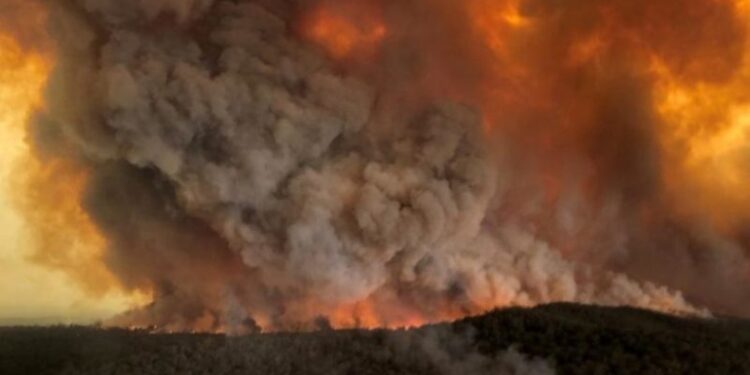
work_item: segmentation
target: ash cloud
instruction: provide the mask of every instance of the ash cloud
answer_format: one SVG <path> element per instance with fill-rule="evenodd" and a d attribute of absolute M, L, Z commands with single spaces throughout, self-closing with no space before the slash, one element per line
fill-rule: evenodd
<path fill-rule="evenodd" d="M 92 175 L 83 204 L 110 242 L 105 261 L 126 287 L 155 290 L 153 305 L 118 318 L 117 324 L 155 325 L 175 329 L 224 329 L 247 316 L 266 329 L 294 327 L 324 317 L 334 320 L 345 305 L 355 325 L 365 319 L 361 306 L 367 306 L 379 325 L 400 324 L 416 315 L 428 320 L 448 319 L 500 306 L 565 301 L 636 306 L 688 313 L 701 312 L 677 293 L 646 280 L 654 280 L 680 289 L 713 307 L 724 303 L 703 299 L 722 285 L 719 269 L 700 288 L 681 276 L 697 274 L 698 261 L 669 276 L 663 270 L 690 257 L 677 245 L 683 236 L 668 237 L 665 246 L 639 221 L 645 207 L 655 207 L 657 223 L 677 221 L 660 209 L 659 150 L 651 127 L 658 122 L 648 98 L 650 82 L 620 50 L 655 32 L 654 47 L 675 68 L 696 79 L 722 79 L 721 75 L 702 76 L 692 62 L 666 47 L 683 35 L 671 29 L 639 29 L 625 1 L 609 4 L 633 33 L 619 34 L 598 58 L 612 70 L 564 65 L 564 52 L 557 44 L 608 25 L 576 22 L 598 7 L 590 1 L 547 3 L 526 1 L 523 11 L 542 25 L 507 42 L 522 62 L 528 81 L 514 81 L 512 63 L 494 61 L 489 51 L 476 47 L 464 6 L 445 1 L 383 2 L 385 21 L 393 32 L 377 59 L 345 65 L 329 60 L 323 52 L 295 34 L 295 18 L 317 2 L 80 0 L 48 3 L 53 15 L 59 60 L 51 81 L 47 116 L 58 123 L 57 135 L 89 168 Z M 516 93 L 490 109 L 492 120 L 503 124 L 496 140 L 482 131 L 488 81 L 498 83 L 489 89 Z M 652 268 L 641 266 L 664 246 L 675 256 Z M 741 37 L 731 21 L 713 36 L 732 41 Z M 706 29 L 732 17 L 718 5 Z M 646 14 L 672 13 L 673 7 L 653 5 Z M 676 11 L 678 21 L 693 25 L 693 14 Z M 712 44 L 699 38 L 698 52 L 711 54 Z M 741 301 L 731 311 L 744 310 L 749 304 Z M 39 134 L 49 149 L 49 134 Z M 730 250 L 745 264 L 746 255 Z"/>

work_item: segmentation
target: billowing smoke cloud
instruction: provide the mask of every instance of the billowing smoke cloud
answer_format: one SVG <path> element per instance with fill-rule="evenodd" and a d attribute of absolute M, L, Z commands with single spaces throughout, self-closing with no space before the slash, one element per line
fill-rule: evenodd
<path fill-rule="evenodd" d="M 686 80 L 724 80 L 741 58 L 744 35 L 727 2 L 698 1 L 686 8 L 676 2 L 588 1 L 361 1 L 346 6 L 375 9 L 388 32 L 377 47 L 365 43 L 349 55 L 333 59 L 326 54 L 325 35 L 305 32 L 306 17 L 320 6 L 363 17 L 337 1 L 150 1 L 80 0 L 51 2 L 57 46 L 57 69 L 51 80 L 45 120 L 33 124 L 38 149 L 83 162 L 91 173 L 83 204 L 109 242 L 106 264 L 127 288 L 155 290 L 154 304 L 120 318 L 123 324 L 151 324 L 178 329 L 241 329 L 293 327 L 323 318 L 336 325 L 395 325 L 457 317 L 499 306 L 560 301 L 630 305 L 682 312 L 698 311 L 679 294 L 649 282 L 653 280 L 685 291 L 695 302 L 737 313 L 750 308 L 747 292 L 731 283 L 746 279 L 747 258 L 742 246 L 706 227 L 671 214 L 661 182 L 662 156 L 656 129 L 660 121 L 650 97 L 654 83 L 644 70 L 653 56 Z M 515 4 L 518 20 L 502 13 L 489 30 L 474 8 L 505 9 Z M 687 56 L 673 46 L 691 44 L 696 56 Z M 692 62 L 709 55 L 710 70 Z M 715 40 L 725 41 L 728 49 L 715 51 Z"/>

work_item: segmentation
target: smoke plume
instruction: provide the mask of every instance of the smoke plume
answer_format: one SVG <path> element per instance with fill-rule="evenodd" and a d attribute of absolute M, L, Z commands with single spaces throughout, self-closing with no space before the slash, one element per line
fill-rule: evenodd
<path fill-rule="evenodd" d="M 55 46 L 55 70 L 50 78 L 46 107 L 29 129 L 38 153 L 74 162 L 89 173 L 81 203 L 107 242 L 104 263 L 126 289 L 154 291 L 154 303 L 117 318 L 117 324 L 155 325 L 169 329 L 240 330 L 306 327 L 322 318 L 335 326 L 399 326 L 459 317 L 497 307 L 562 301 L 635 306 L 684 313 L 701 313 L 704 306 L 719 312 L 749 315 L 747 214 L 727 209 L 747 203 L 746 193 L 724 194 L 695 179 L 685 138 L 711 131 L 678 130 L 664 94 L 669 88 L 720 85 L 740 79 L 746 42 L 740 5 L 727 1 L 704 0 L 678 1 L 409 0 L 405 1 L 260 0 L 47 1 Z M 747 142 L 740 175 L 747 179 Z M 694 190 L 716 198 L 691 198 Z"/>

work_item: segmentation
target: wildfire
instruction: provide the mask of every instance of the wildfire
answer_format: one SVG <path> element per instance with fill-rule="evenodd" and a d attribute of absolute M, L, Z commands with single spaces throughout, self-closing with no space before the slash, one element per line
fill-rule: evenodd
<path fill-rule="evenodd" d="M 499 307 L 523 306 L 528 308 L 533 304 L 513 302 L 503 294 L 477 296 L 470 304 L 466 301 L 443 298 L 438 301 L 431 301 L 429 312 L 426 312 L 424 308 L 415 304 L 406 304 L 394 296 L 382 293 L 377 293 L 361 301 L 337 306 L 328 311 L 324 316 L 333 328 L 342 329 L 360 328 L 369 329 L 387 328 L 392 329 L 406 329 L 419 327 L 424 325 L 457 320 L 470 316 L 482 314 Z M 309 307 L 308 315 L 321 305 L 314 304 Z M 669 307 L 667 302 L 665 306 Z"/>
<path fill-rule="evenodd" d="M 649 19 L 635 21 L 626 13 L 632 11 L 623 1 L 599 6 L 572 5 L 573 10 L 556 6 L 527 14 L 521 0 L 470 0 L 463 6 L 475 39 L 463 41 L 485 51 L 491 62 L 467 62 L 465 66 L 486 72 L 478 94 L 470 93 L 459 99 L 477 105 L 484 115 L 483 124 L 488 135 L 498 126 L 510 127 L 506 118 L 515 113 L 551 114 L 554 119 L 539 117 L 553 125 L 543 131 L 519 129 L 519 133 L 530 134 L 529 141 L 540 161 L 541 183 L 547 205 L 555 205 L 567 181 L 555 153 L 569 152 L 564 148 L 579 148 L 592 130 L 611 126 L 597 117 L 602 94 L 612 89 L 599 87 L 622 69 L 634 74 L 628 78 L 646 82 L 639 93 L 645 97 L 643 105 L 656 112 L 658 129 L 649 129 L 658 137 L 663 189 L 678 215 L 704 216 L 721 230 L 731 231 L 747 220 L 750 207 L 750 93 L 750 61 L 746 56 L 742 65 L 729 79 L 701 81 L 690 75 L 709 75 L 716 57 L 698 53 L 691 55 L 690 46 L 675 45 L 692 40 L 671 27 L 661 25 L 664 15 L 674 11 L 673 4 L 642 4 L 634 13 Z M 406 311 L 400 316 L 388 302 L 371 299 L 336 308 L 329 316 L 336 327 L 394 327 L 418 325 L 435 320 L 459 318 L 467 313 L 450 305 L 435 307 L 438 318 Z M 318 10 L 307 36 L 337 59 L 349 57 L 360 46 L 374 44 L 382 37 L 369 38 L 359 22 L 348 14 L 324 7 Z M 600 176 L 593 174 L 579 184 L 585 199 L 590 199 Z M 750 23 L 750 1 L 734 1 L 736 12 Z M 467 312 L 478 313 L 506 303 L 489 296 L 480 302 L 483 307 Z M 566 17 L 578 20 L 598 18 L 580 27 L 556 23 Z M 576 249 L 581 245 L 573 238 L 564 243 L 552 243 L 561 249 Z M 450 91 L 437 76 L 429 91 Z M 693 5 L 713 9 L 724 2 L 696 1 Z M 687 21 L 697 21 L 696 12 L 686 11 L 680 16 Z M 559 37 L 548 33 L 558 31 L 566 35 Z M 750 43 L 746 43 L 745 54 L 750 53 Z M 384 316 L 404 318 L 387 321 Z M 575 16 L 555 13 L 572 12 Z M 544 43 L 560 43 L 553 47 Z M 664 311 L 671 310 L 666 302 Z"/>
<path fill-rule="evenodd" d="M 302 77 L 315 69 L 325 69 L 334 79 L 350 76 L 377 90 L 377 104 L 358 104 L 348 96 L 334 99 L 345 102 L 344 111 L 324 103 L 322 113 L 342 114 L 372 112 L 375 126 L 381 118 L 408 118 L 420 113 L 421 107 L 446 100 L 477 109 L 481 113 L 488 141 L 504 137 L 513 167 L 508 170 L 502 193 L 509 197 L 494 197 L 488 209 L 485 205 L 484 193 L 478 195 L 475 215 L 473 206 L 466 209 L 484 226 L 505 225 L 508 221 L 519 228 L 520 243 L 533 242 L 540 263 L 550 253 L 550 271 L 529 260 L 532 278 L 516 277 L 514 273 L 521 265 L 522 256 L 510 251 L 506 260 L 468 255 L 459 262 L 452 259 L 448 275 L 426 290 L 427 296 L 419 294 L 418 276 L 411 285 L 402 277 L 379 289 L 367 282 L 367 298 L 361 293 L 354 294 L 358 301 L 320 298 L 315 294 L 296 290 L 307 288 L 298 278 L 288 278 L 291 292 L 280 291 L 279 306 L 254 308 L 264 302 L 249 291 L 258 277 L 259 284 L 269 289 L 269 296 L 276 295 L 276 284 L 287 285 L 284 272 L 296 272 L 296 267 L 279 267 L 278 275 L 268 275 L 244 268 L 236 253 L 226 251 L 227 260 L 219 259 L 210 271 L 204 269 L 210 266 L 194 260 L 192 253 L 174 260 L 165 254 L 163 262 L 180 271 L 178 276 L 164 277 L 162 267 L 153 267 L 156 272 L 143 276 L 155 284 L 164 279 L 163 291 L 167 298 L 188 298 L 197 306 L 187 313 L 184 321 L 171 316 L 171 310 L 156 311 L 169 316 L 159 317 L 165 331 L 180 330 L 233 332 L 232 323 L 250 325 L 245 317 L 252 317 L 252 328 L 277 329 L 282 324 L 309 324 L 322 317 L 334 328 L 414 327 L 431 322 L 455 319 L 497 307 L 526 303 L 530 304 L 573 299 L 579 289 L 572 279 L 556 282 L 552 273 L 568 269 L 567 256 L 574 260 L 579 249 L 617 242 L 617 248 L 628 246 L 630 231 L 644 235 L 643 243 L 650 243 L 650 228 L 635 222 L 644 206 L 661 204 L 664 197 L 669 207 L 652 208 L 660 215 L 681 224 L 684 216 L 705 220 L 724 233 L 738 232 L 750 219 L 750 97 L 750 57 L 738 60 L 716 58 L 717 52 L 710 42 L 739 41 L 741 33 L 732 28 L 723 29 L 721 24 L 738 14 L 750 25 L 750 0 L 693 0 L 683 7 L 678 1 L 630 2 L 626 0 L 606 2 L 586 1 L 564 4 L 557 2 L 514 0 L 490 0 L 390 2 L 379 0 L 320 0 L 299 19 L 299 36 L 316 45 L 337 63 L 335 68 L 320 63 L 304 69 L 281 64 L 278 71 L 271 65 L 258 64 L 276 77 Z M 176 195 L 187 190 L 207 206 L 195 203 L 196 209 L 183 202 L 169 203 L 170 208 L 216 231 L 209 235 L 223 237 L 235 248 L 251 248 L 261 243 L 278 251 L 281 265 L 285 242 L 289 237 L 286 211 L 280 220 L 265 218 L 275 216 L 266 212 L 257 219 L 253 200 L 243 196 L 231 197 L 234 188 L 221 191 L 221 199 L 212 196 L 200 197 L 202 189 L 194 189 L 157 166 L 162 155 L 140 155 L 158 151 L 159 145 L 171 145 L 173 126 L 190 124 L 193 119 L 166 124 L 164 134 L 148 133 L 152 125 L 161 125 L 158 119 L 172 112 L 172 105 L 179 109 L 200 107 L 199 94 L 207 91 L 206 97 L 218 97 L 204 115 L 233 117 L 228 113 L 249 104 L 239 96 L 236 103 L 217 94 L 234 93 L 223 89 L 229 78 L 244 78 L 243 71 L 229 69 L 226 75 L 216 73 L 225 66 L 246 64 L 240 57 L 260 55 L 251 41 L 286 41 L 277 52 L 285 59 L 306 56 L 300 61 L 317 63 L 316 58 L 306 59 L 309 49 L 291 50 L 300 44 L 287 40 L 286 30 L 229 30 L 231 50 L 207 53 L 199 59 L 197 52 L 210 37 L 192 35 L 213 22 L 174 30 L 175 35 L 182 33 L 185 41 L 195 39 L 184 55 L 196 57 L 181 64 L 174 74 L 180 83 L 200 82 L 183 98 L 173 94 L 181 86 L 170 86 L 169 67 L 183 57 L 178 46 L 162 57 L 159 48 L 172 48 L 171 39 L 150 38 L 158 29 L 124 18 L 120 25 L 118 5 L 72 5 L 93 18 L 104 16 L 106 21 L 96 25 L 115 36 L 112 41 L 95 42 L 84 61 L 70 60 L 71 65 L 79 66 L 93 77 L 111 78 L 113 70 L 123 74 L 114 81 L 112 91 L 121 89 L 120 81 L 129 83 L 122 96 L 133 96 L 133 109 L 117 108 L 118 113 L 112 114 L 96 107 L 97 98 L 80 95 L 91 103 L 92 118 L 101 115 L 102 127 L 112 132 L 111 153 L 106 153 L 107 157 L 124 163 L 139 159 L 138 166 L 157 165 L 152 172 L 166 176 L 165 184 L 174 183 Z M 107 240 L 82 206 L 90 176 L 99 176 L 96 165 L 79 154 L 99 145 L 79 137 L 80 145 L 55 144 L 66 155 L 45 154 L 43 149 L 25 143 L 35 135 L 27 130 L 29 120 L 44 111 L 44 91 L 56 57 L 45 48 L 27 48 L 25 39 L 9 32 L 3 33 L 0 21 L 0 141 L 5 151 L 0 157 L 8 185 L 0 196 L 17 209 L 31 249 L 25 256 L 36 264 L 62 271 L 76 281 L 79 288 L 97 301 L 114 293 L 120 296 L 118 308 L 123 309 L 148 302 L 151 296 L 123 291 L 118 278 L 107 267 Z M 260 96 L 285 94 L 283 98 L 272 97 L 275 111 L 268 118 L 279 117 L 278 127 L 284 129 L 286 110 L 308 121 L 308 112 L 299 111 L 293 99 L 305 91 L 312 96 L 305 103 L 314 106 L 318 95 L 329 93 L 323 90 L 302 90 L 303 85 L 287 85 L 285 80 L 278 90 L 257 90 Z M 499 278 L 473 288 L 464 288 L 463 276 L 478 270 L 495 272 L 493 266 L 504 261 L 517 263 L 508 265 L 509 281 Z M 205 180 L 220 180 L 215 185 L 230 186 L 239 173 L 255 174 L 234 165 L 226 168 L 217 160 L 210 173 L 197 168 L 195 174 L 206 174 Z M 446 175 L 453 174 L 452 169 L 470 168 L 476 164 L 472 158 L 467 167 L 461 163 L 423 173 L 425 178 L 436 176 L 435 186 L 445 186 L 445 201 L 450 201 L 453 182 Z M 277 134 L 264 128 L 264 134 L 274 134 L 279 147 L 289 140 L 291 150 L 297 150 L 298 143 L 315 138 L 316 130 L 312 128 L 309 136 L 295 125 L 294 132 Z M 241 286 L 236 292 L 240 295 L 238 319 L 222 317 L 236 310 L 216 291 L 226 284 Z M 360 143 L 348 142 L 335 143 L 330 154 L 332 160 L 339 161 L 339 146 L 348 156 L 357 155 L 367 162 L 368 153 L 355 149 Z M 387 219 L 418 207 L 399 198 L 382 211 Z M 362 241 L 366 246 L 354 247 L 366 266 L 377 263 L 363 254 L 378 246 Z M 669 311 L 673 296 L 664 294 L 665 301 L 652 301 L 648 307 Z M 258 11 L 253 7 L 239 8 L 252 16 L 276 17 L 275 13 Z M 32 8 L 34 28 L 43 29 L 42 11 Z M 510 247 L 515 245 L 490 229 L 482 233 Z M 344 243 L 359 235 L 347 225 L 336 225 L 332 230 L 347 229 Z M 128 133 L 136 128 L 143 131 L 143 138 L 166 140 L 142 145 L 143 139 Z M 203 127 L 205 121 L 196 121 L 194 132 L 202 137 L 213 130 Z M 170 161 L 172 156 L 204 152 L 191 147 L 169 155 Z M 413 256 L 417 261 L 432 244 L 425 242 Z M 495 186 L 485 188 L 478 181 L 468 181 L 467 185 L 478 185 L 478 190 L 494 192 Z M 696 29 L 711 35 L 707 37 L 689 32 L 694 23 L 701 23 Z M 318 241 L 314 237 L 304 250 L 317 251 Z M 184 9 L 171 2 L 161 7 L 166 11 Z M 364 180 L 357 168 L 353 168 L 351 181 Z M 112 83 L 104 80 L 97 85 L 81 87 L 80 92 Z M 152 98 L 151 88 L 160 93 L 168 91 L 166 98 Z M 125 7 L 122 15 L 130 15 L 142 6 Z M 640 159 L 640 147 L 657 149 Z M 85 130 L 77 123 L 70 125 L 71 134 Z M 431 210 L 425 215 L 425 223 L 430 224 L 433 205 L 424 204 Z M 152 324 L 153 317 L 143 312 L 144 326 Z M 464 192 L 460 200 L 472 203 L 471 194 Z M 333 212 L 347 212 L 341 215 L 325 214 L 346 218 L 349 212 L 337 207 Z M 750 37 L 748 37 L 742 54 L 750 53 Z M 120 124 L 109 116 L 121 115 L 126 124 Z M 241 88 L 256 86 L 257 80 L 248 80 Z M 512 283 L 513 295 L 499 286 Z M 210 250 L 201 248 L 195 254 L 210 256 Z M 175 222 L 175 230 L 181 234 L 188 231 Z M 165 240 L 163 246 L 172 249 L 182 249 Z M 395 260 L 381 266 L 395 275 L 391 267 Z M 182 285 L 188 277 L 198 280 L 189 286 Z M 390 159 L 389 155 L 375 155 L 372 160 Z M 10 4 L 29 4 L 26 0 L 10 0 Z M 189 288 L 197 285 L 206 289 L 194 293 Z M 461 233 L 460 239 L 473 237 L 476 233 Z M 217 277 L 194 277 L 201 274 L 202 270 Z M 233 161 L 245 158 L 245 154 L 226 158 Z M 492 175 L 478 167 L 476 175 Z M 144 50 L 130 51 L 133 46 L 142 44 Z M 411 144 L 405 141 L 404 151 L 411 152 Z M 472 242 L 456 248 L 480 246 Z M 228 276 L 236 265 L 236 279 Z M 148 74 L 164 78 L 164 83 L 152 78 Z M 427 201 L 431 191 L 419 194 Z M 457 205 L 445 211 L 465 210 Z M 290 164 L 308 165 L 307 159 Z M 140 36 L 149 43 L 134 43 Z M 225 48 L 217 43 L 211 43 L 211 48 Z M 329 165 L 316 160 L 309 165 Z M 135 29 L 132 41 L 125 36 Z M 124 255 L 112 252 L 111 260 Z M 637 185 L 649 185 L 646 193 Z M 216 129 L 224 131 L 223 125 L 216 122 Z M 426 306 L 418 306 L 419 301 L 430 301 Z M 16 33 L 24 27 L 11 25 Z M 223 147 L 221 137 L 217 137 L 218 147 Z M 611 217 L 617 228 L 609 228 Z M 206 148 L 214 148 L 213 141 L 207 143 Z M 694 221 L 685 221 L 685 227 L 693 225 Z M 533 229 L 526 239 L 526 227 Z M 499 154 L 506 151 L 504 147 L 497 147 Z M 473 142 L 464 148 L 474 148 L 477 144 Z M 425 155 L 439 154 L 428 149 Z M 728 74 L 712 74 L 714 69 Z M 202 160 L 213 160 L 207 153 Z M 621 207 L 632 203 L 637 208 Z M 230 202 L 238 207 L 225 208 Z M 500 216 L 488 210 L 502 211 Z M 153 99 L 162 100 L 155 104 L 149 103 Z M 570 275 L 577 275 L 571 265 Z M 457 287 L 453 292 L 454 274 Z M 401 130 L 394 125 L 394 134 Z M 664 19 L 674 14 L 674 20 Z M 90 30 L 97 36 L 100 30 Z M 204 9 L 209 16 L 213 10 Z M 72 82 L 77 76 L 67 77 Z"/>

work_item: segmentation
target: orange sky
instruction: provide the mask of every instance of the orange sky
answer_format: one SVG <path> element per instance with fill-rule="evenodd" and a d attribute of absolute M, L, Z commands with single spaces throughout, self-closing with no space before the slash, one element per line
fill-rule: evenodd
<path fill-rule="evenodd" d="M 109 317 L 126 309 L 133 304 L 134 299 L 116 291 L 100 296 L 94 297 L 61 271 L 57 271 L 32 263 L 29 259 L 34 253 L 35 245 L 28 223 L 14 208 L 13 197 L 17 196 L 18 180 L 11 172 L 25 166 L 19 164 L 31 157 L 25 141 L 25 125 L 30 115 L 39 103 L 49 66 L 40 56 L 22 51 L 16 43 L 8 37 L 0 35 L 0 325 L 12 324 L 57 323 L 87 323 Z"/>

